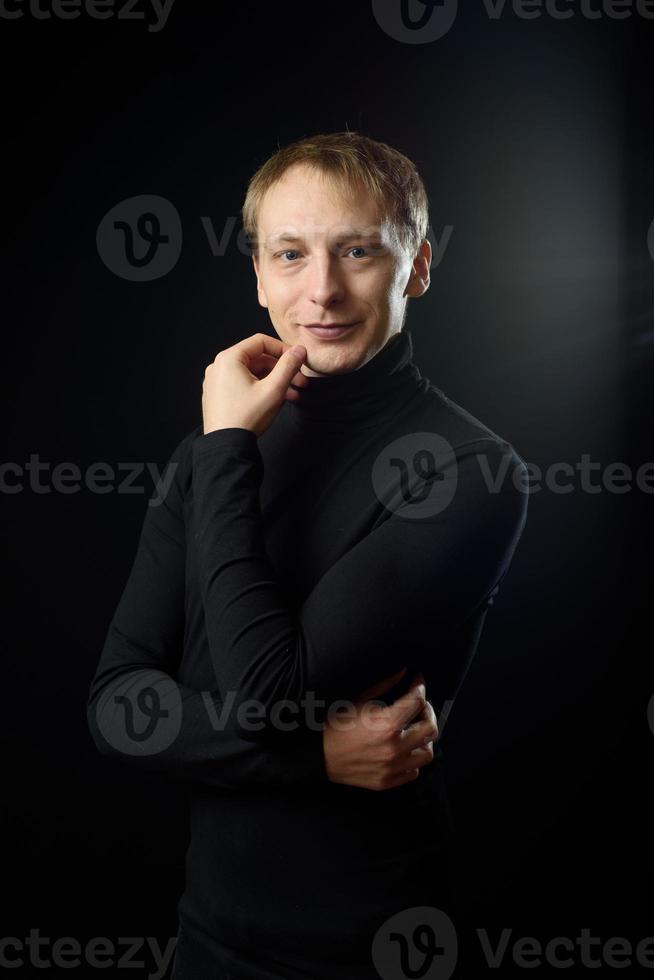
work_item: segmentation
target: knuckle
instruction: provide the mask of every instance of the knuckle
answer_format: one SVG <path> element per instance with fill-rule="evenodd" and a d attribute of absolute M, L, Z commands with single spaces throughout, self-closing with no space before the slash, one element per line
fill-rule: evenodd
<path fill-rule="evenodd" d="M 396 740 L 396 732 L 392 732 L 384 736 L 379 751 L 379 757 L 383 763 L 391 763 L 396 757 L 398 750 L 398 746 Z"/>

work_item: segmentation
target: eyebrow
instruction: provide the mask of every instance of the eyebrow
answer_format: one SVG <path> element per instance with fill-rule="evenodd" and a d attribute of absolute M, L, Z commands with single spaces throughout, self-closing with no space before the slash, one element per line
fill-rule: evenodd
<path fill-rule="evenodd" d="M 289 233 L 280 233 L 270 237 L 266 240 L 265 247 L 268 250 L 282 243 L 295 244 L 304 242 L 302 236 L 293 235 Z M 348 230 L 347 234 L 340 236 L 336 244 L 341 244 L 354 238 L 377 239 L 381 241 L 381 235 L 377 232 L 372 232 L 365 230 L 352 228 Z"/>

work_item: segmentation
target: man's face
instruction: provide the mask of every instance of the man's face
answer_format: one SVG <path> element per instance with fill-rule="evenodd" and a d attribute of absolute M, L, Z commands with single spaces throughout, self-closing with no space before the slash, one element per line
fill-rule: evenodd
<path fill-rule="evenodd" d="M 420 296 L 429 285 L 430 242 L 425 241 L 413 262 L 397 241 L 393 227 L 378 213 L 373 200 L 363 190 L 352 204 L 334 185 L 327 176 L 296 163 L 266 193 L 261 204 L 258 218 L 259 256 L 253 257 L 260 305 L 266 307 L 279 338 L 289 344 L 301 343 L 308 350 L 302 373 L 311 376 L 349 372 L 367 363 L 401 327 L 408 296 Z M 320 336 L 307 327 L 314 324 L 354 324 L 340 335 Z"/>

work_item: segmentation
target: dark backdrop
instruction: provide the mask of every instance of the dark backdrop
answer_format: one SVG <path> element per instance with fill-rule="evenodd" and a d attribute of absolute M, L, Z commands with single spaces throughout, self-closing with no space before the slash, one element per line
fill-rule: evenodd
<path fill-rule="evenodd" d="M 583 16 L 525 19 L 508 8 L 494 20 L 481 2 L 468 4 L 446 35 L 425 44 L 397 40 L 376 18 L 370 2 L 223 6 L 177 0 L 163 29 L 148 30 L 149 19 L 42 18 L 24 6 L 22 18 L 0 18 L 3 113 L 4 459 L 23 468 L 33 455 L 44 465 L 44 485 L 57 464 L 165 463 L 176 443 L 199 422 L 203 370 L 219 350 L 258 330 L 273 332 L 265 310 L 258 307 L 250 260 L 238 243 L 239 213 L 248 177 L 278 146 L 311 133 L 352 128 L 395 146 L 414 159 L 430 193 L 432 242 L 448 243 L 433 265 L 431 289 L 408 310 L 416 361 L 425 375 L 544 470 L 555 462 L 639 465 L 652 459 L 653 254 L 651 75 L 654 23 L 635 11 L 627 18 Z M 587 492 L 576 478 L 571 493 L 532 492 L 527 527 L 484 632 L 476 661 L 447 726 L 447 764 L 451 799 L 460 835 L 461 936 L 478 927 L 546 940 L 590 928 L 594 935 L 639 940 L 654 933 L 650 893 L 652 732 L 648 724 L 652 636 L 646 616 L 652 497 L 634 485 L 626 493 Z M 9 493 L 15 468 L 3 483 L 5 637 L 2 708 L 4 793 L 4 936 L 141 937 L 174 937 L 186 839 L 184 792 L 100 757 L 86 728 L 85 701 L 107 628 L 128 573 L 153 480 L 146 470 L 136 480 L 136 493 L 38 492 L 24 475 L 22 490 Z M 170 269 L 152 280 L 134 281 L 111 262 L 100 222 L 115 204 L 140 195 L 163 196 L 179 213 L 181 253 Z M 210 247 L 211 228 L 225 247 Z"/>

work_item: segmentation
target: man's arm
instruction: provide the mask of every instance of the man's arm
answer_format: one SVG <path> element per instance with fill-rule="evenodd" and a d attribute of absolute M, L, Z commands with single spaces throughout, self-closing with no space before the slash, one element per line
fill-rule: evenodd
<path fill-rule="evenodd" d="M 149 771 L 163 773 L 169 778 L 202 782 L 217 788 L 306 785 L 328 783 L 323 750 L 323 734 L 321 730 L 307 732 L 274 750 L 243 739 L 234 728 L 221 722 L 223 703 L 217 690 L 200 692 L 178 683 L 175 679 L 183 646 L 184 628 L 185 537 L 183 503 L 184 454 L 197 430 L 181 442 L 167 463 L 166 480 L 171 466 L 175 471 L 165 500 L 147 509 L 132 569 L 108 630 L 97 669 L 90 686 L 87 707 L 88 726 L 98 751 Z"/>
<path fill-rule="evenodd" d="M 306 718 L 303 700 L 308 693 L 328 706 L 337 698 L 353 698 L 358 691 L 418 656 L 423 662 L 428 650 L 437 658 L 439 645 L 489 595 L 507 571 L 527 516 L 526 465 L 509 445 L 486 437 L 458 448 L 431 490 L 437 496 L 430 516 L 416 518 L 409 500 L 325 572 L 296 616 L 285 604 L 262 540 L 259 493 L 264 468 L 255 433 L 247 428 L 214 429 L 193 441 L 194 529 L 209 645 L 220 690 L 235 697 L 238 705 L 249 700 L 264 707 L 265 717 L 240 729 L 245 739 L 264 740 L 275 731 L 271 710 L 289 702 L 295 718 L 301 725 Z M 509 465 L 497 492 L 488 489 L 484 474 L 495 474 L 508 453 Z M 454 477 L 456 490 L 438 507 L 438 494 L 450 495 Z"/>
<path fill-rule="evenodd" d="M 413 691 L 384 709 L 384 724 L 368 727 L 362 706 L 352 712 L 350 725 L 339 729 L 328 721 L 324 730 L 299 731 L 276 749 L 243 738 L 230 720 L 233 708 L 224 704 L 217 688 L 201 692 L 179 683 L 176 678 L 184 639 L 186 545 L 183 506 L 186 456 L 190 440 L 201 428 L 180 443 L 167 464 L 164 485 L 171 484 L 163 501 L 147 508 L 131 572 L 109 627 L 96 672 L 89 689 L 87 720 L 95 745 L 102 754 L 178 781 L 200 782 L 218 789 L 269 787 L 303 787 L 335 782 L 371 789 L 389 789 L 416 778 L 419 768 L 431 762 L 434 753 L 421 747 L 424 735 L 433 737 L 434 717 L 432 706 Z M 398 677 L 381 680 L 373 686 L 363 700 L 381 696 Z M 411 733 L 400 731 L 412 721 Z"/>

